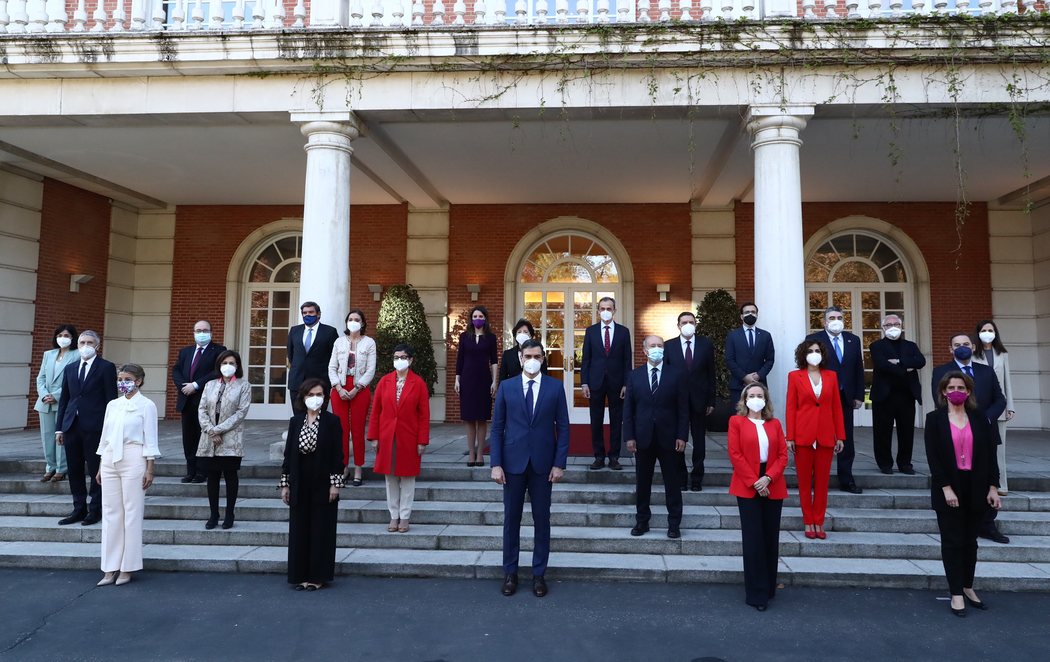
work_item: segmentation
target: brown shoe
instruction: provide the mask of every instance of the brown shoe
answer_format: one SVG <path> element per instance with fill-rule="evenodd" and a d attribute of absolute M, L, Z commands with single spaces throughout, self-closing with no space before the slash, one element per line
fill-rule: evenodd
<path fill-rule="evenodd" d="M 393 533 L 398 531 L 399 521 L 398 519 L 391 519 L 386 531 Z"/>
<path fill-rule="evenodd" d="M 400 524 L 397 530 L 400 533 L 407 533 L 410 529 L 410 525 L 409 520 L 400 520 Z"/>
<path fill-rule="evenodd" d="M 40 480 L 40 482 L 50 482 L 54 476 L 56 472 L 52 471 L 48 471 L 48 472 L 44 474 Z"/>
<path fill-rule="evenodd" d="M 51 478 L 51 482 L 61 482 L 65 480 L 66 478 L 66 474 L 62 473 L 57 473 Z"/>

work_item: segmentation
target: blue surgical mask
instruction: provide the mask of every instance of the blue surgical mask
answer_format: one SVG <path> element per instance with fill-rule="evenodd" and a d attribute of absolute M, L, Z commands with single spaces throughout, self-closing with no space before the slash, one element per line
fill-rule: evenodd
<path fill-rule="evenodd" d="M 211 339 L 211 332 L 195 332 L 194 335 L 195 342 L 200 345 L 205 345 L 209 343 Z"/>
<path fill-rule="evenodd" d="M 661 347 L 653 347 L 648 350 L 648 356 L 651 361 L 655 363 L 658 363 L 662 361 L 664 357 L 664 349 Z"/>
<path fill-rule="evenodd" d="M 953 353 L 956 359 L 960 361 L 969 361 L 972 356 L 972 348 L 965 346 L 959 346 L 954 349 Z"/>
<path fill-rule="evenodd" d="M 302 319 L 304 323 L 308 326 L 312 326 L 318 322 L 319 316 L 315 315 L 303 315 Z"/>

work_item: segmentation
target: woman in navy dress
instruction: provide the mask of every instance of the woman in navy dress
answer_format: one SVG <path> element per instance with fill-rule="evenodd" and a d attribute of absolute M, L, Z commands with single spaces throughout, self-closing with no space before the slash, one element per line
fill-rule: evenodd
<path fill-rule="evenodd" d="M 498 383 L 498 360 L 497 339 L 490 329 L 487 310 L 482 306 L 475 306 L 470 313 L 472 327 L 460 336 L 454 389 L 460 395 L 460 418 L 465 422 L 468 451 L 467 466 L 474 467 L 484 466 L 484 448 L 488 421 L 491 415 L 492 402 Z"/>

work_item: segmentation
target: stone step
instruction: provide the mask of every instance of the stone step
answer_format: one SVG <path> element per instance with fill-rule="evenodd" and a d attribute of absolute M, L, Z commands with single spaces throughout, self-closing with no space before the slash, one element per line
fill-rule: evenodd
<path fill-rule="evenodd" d="M 589 580 L 622 580 L 687 583 L 742 583 L 742 562 L 739 556 L 717 556 L 552 552 L 547 577 L 552 581 Z M 944 590 L 943 566 L 939 560 L 866 559 L 781 556 L 777 578 L 787 586 L 838 586 L 893 587 L 923 590 Z M 337 575 L 344 576 L 453 577 L 491 579 L 495 593 L 501 574 L 502 553 L 497 551 L 337 548 Z M 286 550 L 281 547 L 228 545 L 211 546 L 146 544 L 143 549 L 146 571 L 197 571 L 266 573 L 283 574 L 286 570 Z M 100 552 L 98 543 L 20 542 L 0 542 L 0 567 L 98 569 Z M 1050 563 L 979 562 L 976 575 L 982 590 L 1047 590 L 1050 586 Z M 521 556 L 523 574 L 528 574 L 529 554 Z"/>
<path fill-rule="evenodd" d="M 824 528 L 829 531 L 920 533 L 936 533 L 937 527 L 934 512 L 928 509 L 876 509 L 833 507 L 828 510 Z M 417 501 L 414 507 L 412 521 L 419 524 L 456 524 L 502 526 L 503 517 L 502 504 L 497 502 Z M 629 528 L 635 523 L 635 514 L 632 506 L 601 504 L 556 503 L 552 505 L 552 526 L 588 526 Z M 70 511 L 69 495 L 0 494 L 0 515 L 64 517 Z M 206 520 L 209 513 L 206 497 L 146 496 L 146 519 Z M 683 509 L 682 529 L 739 529 L 739 518 L 736 506 L 685 505 Z M 1050 535 L 1050 519 L 1045 512 L 1003 511 L 998 518 L 1000 529 L 1008 535 Z M 339 508 L 339 521 L 351 523 L 387 523 L 389 516 L 385 500 L 343 499 Z M 237 516 L 244 521 L 284 521 L 287 517 L 287 507 L 274 498 L 238 500 Z M 781 527 L 786 530 L 802 530 L 801 511 L 789 507 L 784 510 Z M 653 509 L 653 529 L 666 528 L 666 512 L 659 506 Z M 532 522 L 526 505 L 525 522 Z"/>
<path fill-rule="evenodd" d="M 716 529 L 683 529 L 681 540 L 666 539 L 663 530 L 655 529 L 643 537 L 631 537 L 628 529 L 596 527 L 552 527 L 552 550 L 557 552 L 715 556 L 741 555 L 740 531 Z M 339 523 L 337 545 L 346 548 L 486 551 L 502 549 L 502 529 L 498 526 L 415 524 L 407 534 L 387 533 L 385 524 Z M 939 537 L 935 534 L 863 533 L 835 533 L 822 541 L 807 540 L 800 531 L 781 531 L 780 553 L 786 556 L 833 558 L 940 559 Z M 287 546 L 287 522 L 238 521 L 232 530 L 205 530 L 200 520 L 145 520 L 144 525 L 144 544 L 211 546 Z M 57 526 L 52 518 L 0 516 L 0 542 L 22 541 L 64 543 L 78 542 L 100 543 L 101 527 Z M 1015 536 L 1009 545 L 982 542 L 978 552 L 980 561 L 1050 563 L 1050 536 Z M 525 528 L 521 541 L 523 550 L 532 550 L 531 532 Z"/>

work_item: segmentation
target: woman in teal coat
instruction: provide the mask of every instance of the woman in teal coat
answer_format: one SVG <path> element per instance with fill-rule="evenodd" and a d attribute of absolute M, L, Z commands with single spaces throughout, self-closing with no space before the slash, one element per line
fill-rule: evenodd
<path fill-rule="evenodd" d="M 79 335 L 76 329 L 70 324 L 61 324 L 55 330 L 52 341 L 52 348 L 44 353 L 41 366 L 36 381 L 38 399 L 33 407 L 39 414 L 40 431 L 46 464 L 46 472 L 40 480 L 44 482 L 58 482 L 65 479 L 67 465 L 64 447 L 56 443 L 56 424 L 58 405 L 61 396 L 63 372 L 66 366 L 79 359 L 76 343 Z"/>

